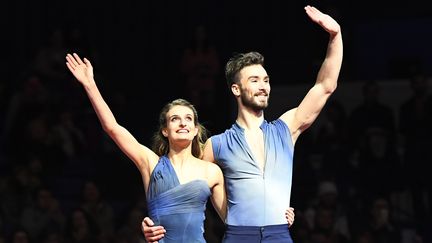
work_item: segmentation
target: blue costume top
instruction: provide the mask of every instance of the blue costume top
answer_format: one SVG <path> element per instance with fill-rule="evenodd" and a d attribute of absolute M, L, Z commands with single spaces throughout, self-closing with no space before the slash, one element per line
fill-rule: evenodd
<path fill-rule="evenodd" d="M 167 156 L 162 156 L 151 175 L 147 195 L 147 200 L 149 215 L 156 225 L 163 225 L 166 231 L 164 238 L 158 241 L 161 243 L 206 243 L 203 235 L 204 231 L 204 224 L 206 204 L 208 199 L 211 194 L 209 187 L 206 181 L 202 180 L 195 180 L 181 185 L 171 163 Z"/>
<path fill-rule="evenodd" d="M 282 120 L 278 119 L 270 123 L 264 120 L 260 127 L 264 134 L 265 158 L 264 172 L 261 170 L 245 138 L 244 129 L 236 123 L 232 125 L 232 127 L 221 134 L 216 135 L 211 138 L 214 156 L 223 171 L 226 186 L 228 201 L 228 210 L 226 223 L 229 225 L 240 226 L 260 226 L 282 224 L 288 224 L 284 213 L 289 206 L 292 181 L 293 155 L 293 145 L 288 126 Z"/>

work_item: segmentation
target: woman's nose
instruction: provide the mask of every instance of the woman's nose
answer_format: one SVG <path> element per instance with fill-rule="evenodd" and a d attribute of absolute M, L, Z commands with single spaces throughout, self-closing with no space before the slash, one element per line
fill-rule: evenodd
<path fill-rule="evenodd" d="M 184 127 L 185 125 L 186 127 L 186 123 L 185 119 L 180 119 L 180 126 Z"/>

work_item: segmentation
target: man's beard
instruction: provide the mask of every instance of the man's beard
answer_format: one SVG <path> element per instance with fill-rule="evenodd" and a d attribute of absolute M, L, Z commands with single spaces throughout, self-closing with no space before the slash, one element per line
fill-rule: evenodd
<path fill-rule="evenodd" d="M 246 92 L 242 92 L 240 97 L 241 97 L 242 104 L 246 107 L 250 108 L 255 111 L 258 112 L 259 112 L 265 109 L 268 105 L 269 98 L 269 94 L 266 93 L 267 97 L 266 101 L 264 102 L 259 102 L 255 100 L 256 94 L 253 95 L 255 96 L 249 97 L 246 94 Z"/>

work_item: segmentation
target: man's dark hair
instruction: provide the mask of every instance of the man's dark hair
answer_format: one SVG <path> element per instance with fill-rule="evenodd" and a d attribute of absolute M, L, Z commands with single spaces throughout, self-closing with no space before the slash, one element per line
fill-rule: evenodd
<path fill-rule="evenodd" d="M 239 74 L 241 70 L 245 67 L 253 65 L 260 65 L 264 66 L 264 56 L 257 52 L 249 52 L 247 53 L 239 53 L 230 58 L 225 67 L 225 75 L 227 83 L 229 87 L 233 84 L 239 82 Z"/>

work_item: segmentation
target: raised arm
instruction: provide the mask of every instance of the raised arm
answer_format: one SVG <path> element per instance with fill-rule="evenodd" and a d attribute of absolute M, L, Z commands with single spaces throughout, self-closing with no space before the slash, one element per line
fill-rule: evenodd
<path fill-rule="evenodd" d="M 83 60 L 75 53 L 72 55 L 67 53 L 66 60 L 67 60 L 66 64 L 69 70 L 82 85 L 85 90 L 90 101 L 104 130 L 127 156 L 133 161 L 140 171 L 143 176 L 149 178 L 149 174 L 150 170 L 149 165 L 149 161 L 155 164 L 159 157 L 148 148 L 142 145 L 123 127 L 118 124 L 113 114 L 107 104 L 104 100 L 98 89 L 94 79 L 93 68 L 89 60 L 85 58 Z"/>
<path fill-rule="evenodd" d="M 337 86 L 337 82 L 342 63 L 343 53 L 343 46 L 341 29 L 338 23 L 330 16 L 321 12 L 317 8 L 310 6 L 306 6 L 305 10 L 310 19 L 321 26 L 329 34 L 329 38 L 326 55 L 318 73 L 314 86 L 310 89 L 298 107 L 292 109 L 284 113 L 280 118 L 287 124 L 290 129 L 294 144 L 299 135 L 313 123 L 321 111 L 331 94 L 333 93 Z"/>

